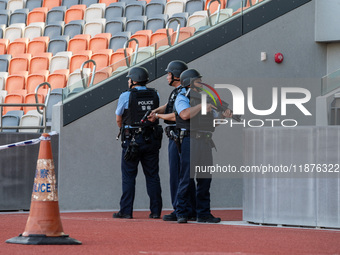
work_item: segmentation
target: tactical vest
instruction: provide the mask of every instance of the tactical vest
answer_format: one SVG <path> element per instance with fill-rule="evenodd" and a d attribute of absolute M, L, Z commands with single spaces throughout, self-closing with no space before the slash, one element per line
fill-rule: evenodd
<path fill-rule="evenodd" d="M 141 124 L 141 120 L 147 111 L 155 109 L 159 107 L 159 98 L 155 89 L 149 88 L 145 90 L 138 90 L 134 88 L 130 90 L 129 103 L 129 108 L 124 110 L 122 118 L 123 125 L 138 126 L 150 126 L 157 125 L 160 121 L 151 122 L 147 121 Z"/>
<path fill-rule="evenodd" d="M 173 113 L 174 111 L 174 104 L 177 96 L 180 92 L 182 88 L 182 86 L 178 86 L 178 87 L 174 89 L 171 93 L 169 97 L 165 111 L 165 114 Z M 174 121 L 164 120 L 164 123 L 169 124 L 176 124 L 176 122 Z"/>
<path fill-rule="evenodd" d="M 203 131 L 214 132 L 215 128 L 213 126 L 213 120 L 214 118 L 212 112 L 208 112 L 207 115 L 202 115 L 200 111 L 196 116 L 192 118 L 187 120 L 183 120 L 177 113 L 176 116 L 176 128 L 179 128 L 194 131 Z M 201 94 L 195 91 L 191 90 L 188 96 L 190 100 L 190 107 L 193 107 L 201 103 Z"/>

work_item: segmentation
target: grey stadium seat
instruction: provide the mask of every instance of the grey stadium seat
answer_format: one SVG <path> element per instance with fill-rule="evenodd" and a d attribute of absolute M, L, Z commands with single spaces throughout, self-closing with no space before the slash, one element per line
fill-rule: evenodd
<path fill-rule="evenodd" d="M 26 0 L 26 8 L 30 10 L 28 11 L 32 11 L 35 7 L 36 8 L 42 7 L 42 4 L 43 0 Z"/>
<path fill-rule="evenodd" d="M 181 13 L 179 13 L 173 14 L 171 18 L 175 18 L 180 21 L 180 27 L 185 27 L 187 23 L 187 20 L 189 16 L 189 14 L 185 12 Z M 176 31 L 178 23 L 175 21 L 171 21 L 169 25 L 169 28 L 171 28 L 175 31 Z"/>
<path fill-rule="evenodd" d="M 98 3 L 98 0 L 81 0 L 81 4 L 86 5 L 88 8 L 91 4 L 95 4 Z"/>
<path fill-rule="evenodd" d="M 146 5 L 146 1 L 135 1 L 137 2 L 128 3 L 125 8 L 125 16 L 127 19 L 127 21 L 132 18 L 139 16 L 143 16 L 144 14 L 144 10 Z"/>
<path fill-rule="evenodd" d="M 10 12 L 9 10 L 0 10 L 0 24 L 5 24 L 7 28 L 9 20 Z"/>
<path fill-rule="evenodd" d="M 106 21 L 109 21 L 114 19 L 118 17 L 123 17 L 124 15 L 126 3 L 124 2 L 119 2 L 115 3 L 111 3 L 105 10 L 105 17 Z"/>
<path fill-rule="evenodd" d="M 64 22 L 62 21 L 56 21 L 50 24 L 45 26 L 44 32 L 44 36 L 46 36 L 50 37 L 50 41 L 51 40 L 58 37 L 62 35 L 63 31 Z"/>
<path fill-rule="evenodd" d="M 105 33 L 111 33 L 112 36 L 119 32 L 123 32 L 125 28 L 126 20 L 126 18 L 124 17 L 118 17 L 112 20 L 107 22 L 105 26 Z"/>
<path fill-rule="evenodd" d="M 152 16 L 159 14 L 163 14 L 164 12 L 165 6 L 165 2 L 164 2 L 160 0 L 153 0 L 147 4 L 145 8 L 145 14 L 149 19 Z"/>
<path fill-rule="evenodd" d="M 54 39 L 50 40 L 48 47 L 48 52 L 51 52 L 54 57 L 58 52 L 64 51 L 67 51 L 68 42 L 69 40 L 69 36 L 67 36 L 63 35 L 65 36 L 60 36 Z"/>
<path fill-rule="evenodd" d="M 81 4 L 80 1 L 81 0 L 63 0 L 62 2 L 62 6 L 65 6 L 68 10 L 71 6 L 76 5 L 77 5 Z"/>
<path fill-rule="evenodd" d="M 192 14 L 197 11 L 201 11 L 204 10 L 204 1 L 200 0 L 188 0 L 186 3 L 185 8 L 185 12 L 189 13 L 189 17 Z"/>
<path fill-rule="evenodd" d="M 109 49 L 111 49 L 115 51 L 117 51 L 117 49 L 122 48 L 124 47 L 124 43 L 128 40 L 129 40 L 131 36 L 131 32 L 120 32 L 115 35 L 111 37 L 109 45 Z"/>
<path fill-rule="evenodd" d="M 2 124 L 4 127 L 8 126 L 19 127 L 20 122 L 20 118 L 24 115 L 24 112 L 21 110 L 15 110 L 11 111 L 8 111 L 2 118 Z M 18 129 L 3 129 L 3 132 L 18 132 Z"/>
<path fill-rule="evenodd" d="M 138 31 L 140 30 L 144 30 L 146 25 L 147 17 L 145 16 L 137 16 L 133 18 L 132 18 L 126 22 L 126 26 L 125 31 L 128 31 L 132 33 L 130 34 L 133 34 Z"/>
<path fill-rule="evenodd" d="M 72 21 L 71 21 L 67 24 L 64 27 L 64 35 L 69 36 L 71 38 L 72 38 L 76 35 L 84 33 L 83 32 L 83 28 L 85 24 L 85 21 L 83 20 L 74 20 Z"/>
<path fill-rule="evenodd" d="M 9 25 L 17 23 L 22 23 L 26 24 L 27 17 L 29 10 L 27 9 L 17 9 L 10 15 L 9 24 Z"/>
<path fill-rule="evenodd" d="M 46 25 L 48 25 L 54 22 L 59 21 L 64 21 L 64 18 L 66 10 L 67 9 L 66 6 L 58 6 L 53 8 L 49 11 L 48 11 L 46 19 Z"/>
<path fill-rule="evenodd" d="M 166 23 L 168 18 L 168 15 L 164 14 L 159 14 L 157 15 L 153 15 L 155 16 L 151 17 L 147 20 L 146 27 L 147 30 L 152 30 L 153 33 L 157 31 L 158 29 L 165 28 Z"/>
<path fill-rule="evenodd" d="M 63 89 L 61 88 L 56 88 L 58 89 L 53 89 L 50 94 L 47 106 L 46 107 L 46 122 L 49 124 L 52 120 L 52 113 L 53 105 L 57 104 L 58 102 L 62 101 Z"/>
<path fill-rule="evenodd" d="M 0 55 L 0 72 L 7 72 L 8 70 L 9 62 L 11 59 L 11 55 L 9 55 L 3 54 L 5 55 Z"/>

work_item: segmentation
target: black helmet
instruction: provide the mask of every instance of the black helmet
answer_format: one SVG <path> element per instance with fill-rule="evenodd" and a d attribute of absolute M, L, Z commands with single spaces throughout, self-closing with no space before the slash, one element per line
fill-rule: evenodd
<path fill-rule="evenodd" d="M 182 72 L 188 69 L 188 67 L 186 63 L 180 60 L 174 60 L 169 63 L 165 71 L 168 72 L 172 73 L 174 77 L 178 77 L 179 78 Z"/>
<path fill-rule="evenodd" d="M 181 84 L 183 87 L 187 87 L 190 86 L 193 80 L 197 79 L 202 77 L 199 72 L 195 69 L 189 69 L 182 72 L 182 74 L 180 76 L 180 80 Z"/>
<path fill-rule="evenodd" d="M 127 76 L 125 77 L 131 78 L 132 81 L 139 83 L 146 83 L 149 79 L 149 74 L 147 69 L 143 67 L 134 67 L 130 69 Z"/>

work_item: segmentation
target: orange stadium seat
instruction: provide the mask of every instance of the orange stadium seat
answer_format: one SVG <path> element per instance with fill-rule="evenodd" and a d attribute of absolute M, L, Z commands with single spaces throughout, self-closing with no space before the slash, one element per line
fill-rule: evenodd
<path fill-rule="evenodd" d="M 48 70 L 49 68 L 50 59 L 52 58 L 52 53 L 46 52 L 44 53 L 42 53 L 32 58 L 30 62 L 29 74 L 32 74 L 38 72 L 42 70 Z"/>
<path fill-rule="evenodd" d="M 9 75 L 16 74 L 22 71 L 28 71 L 29 69 L 29 65 L 31 57 L 31 54 L 22 54 L 15 57 L 10 60 L 9 65 L 8 71 Z"/>
<path fill-rule="evenodd" d="M 209 9 L 211 14 L 215 13 L 218 9 L 218 7 L 219 3 L 216 1 L 210 4 L 210 9 Z M 226 0 L 220 0 L 221 4 L 220 10 L 221 9 L 227 8 L 226 7 Z M 211 0 L 206 0 L 205 5 L 204 11 L 205 10 L 207 10 L 208 5 Z"/>
<path fill-rule="evenodd" d="M 151 34 L 152 34 L 152 30 L 141 30 L 137 32 L 131 36 L 131 39 L 134 38 L 138 40 L 139 46 L 140 47 L 145 47 L 149 46 Z M 135 49 L 136 45 L 136 43 L 135 41 L 131 41 L 129 44 L 129 48 Z"/>
<path fill-rule="evenodd" d="M 37 86 L 42 83 L 46 81 L 49 73 L 50 72 L 46 70 L 42 70 L 42 71 L 31 74 L 27 77 L 26 85 L 26 89 L 27 93 L 34 93 Z M 38 93 L 45 94 L 43 95 L 47 94 L 47 88 L 40 88 Z"/>
<path fill-rule="evenodd" d="M 13 74 L 15 75 L 10 75 L 7 77 L 5 89 L 7 90 L 8 94 L 17 93 L 20 91 L 25 89 L 26 80 L 27 76 L 24 74 Z"/>
<path fill-rule="evenodd" d="M 18 54 L 22 54 L 26 53 L 26 51 L 29 40 L 28 38 L 18 38 L 9 44 L 7 48 L 7 54 L 9 54 L 13 57 L 17 56 Z"/>
<path fill-rule="evenodd" d="M 151 35 L 150 40 L 150 45 L 158 44 L 156 45 L 156 49 L 158 49 L 160 46 L 164 46 L 168 45 L 168 41 L 167 36 L 166 29 L 160 29 L 156 31 L 156 32 Z M 171 36 L 173 32 L 173 29 L 169 29 L 169 35 Z"/>
<path fill-rule="evenodd" d="M 5 99 L 4 103 L 11 104 L 22 104 L 24 100 L 24 98 L 22 94 L 8 94 L 5 98 Z M 3 108 L 3 115 L 5 115 L 8 111 L 21 110 L 23 109 L 22 106 L 8 107 L 10 106 Z"/>
<path fill-rule="evenodd" d="M 109 66 L 110 62 L 110 58 L 113 52 L 113 50 L 111 49 L 103 49 L 99 51 L 98 51 L 92 55 L 91 59 L 95 61 L 96 63 L 96 69 L 97 71 L 102 69 L 108 66 Z M 90 68 L 94 67 L 93 66 L 92 62 L 90 65 Z"/>
<path fill-rule="evenodd" d="M 67 24 L 71 21 L 74 20 L 83 20 L 84 14 L 86 7 L 86 5 L 73 5 L 75 6 L 71 6 L 68 10 L 67 9 L 65 13 L 65 17 L 64 21 L 66 25 Z"/>
<path fill-rule="evenodd" d="M 92 51 L 94 53 L 98 52 L 99 50 L 106 49 L 108 48 L 108 44 L 111 37 L 111 33 L 99 33 L 101 34 L 97 34 L 92 38 L 90 39 L 89 43 L 89 47 L 88 49 Z"/>
<path fill-rule="evenodd" d="M 9 39 L 0 39 L 0 55 L 8 54 L 7 53 L 7 48 L 9 43 Z"/>
<path fill-rule="evenodd" d="M 91 37 L 90 35 L 86 34 L 80 34 L 78 35 L 77 35 L 73 38 L 69 40 L 68 49 L 69 52 L 70 50 L 73 54 L 77 54 L 84 51 L 88 49 L 88 44 Z"/>
<path fill-rule="evenodd" d="M 51 86 L 51 90 L 59 88 L 63 88 L 66 87 L 69 71 L 68 69 L 61 69 L 57 70 L 48 76 L 47 81 Z"/>
<path fill-rule="evenodd" d="M 122 66 L 126 66 L 126 62 L 125 57 L 124 50 L 125 49 L 121 48 L 119 49 L 111 55 L 110 62 L 110 66 L 112 67 L 112 71 L 115 71 L 117 68 Z M 132 55 L 133 51 L 133 49 L 131 48 L 126 48 L 128 59 Z"/>
<path fill-rule="evenodd" d="M 32 11 L 28 13 L 27 20 L 27 25 L 30 25 L 31 23 L 40 22 L 45 22 L 47 13 L 48 12 L 48 8 L 44 7 L 40 7 L 32 10 Z"/>
<path fill-rule="evenodd" d="M 33 93 L 28 93 L 24 98 L 24 103 L 27 104 L 36 104 L 36 100 L 35 95 L 37 94 Z M 23 109 L 25 114 L 29 111 L 33 110 L 37 110 L 37 107 L 35 106 L 24 106 Z M 38 97 L 38 103 L 44 103 L 44 95 L 38 93 L 37 95 Z M 42 108 L 43 107 L 39 108 L 42 109 Z"/>
<path fill-rule="evenodd" d="M 27 53 L 30 53 L 32 56 L 33 57 L 42 53 L 46 52 L 49 41 L 49 37 L 45 36 L 41 36 L 43 37 L 37 37 L 32 40 L 28 43 Z"/>
<path fill-rule="evenodd" d="M 99 0 L 99 3 L 105 3 L 106 4 L 106 8 L 107 7 L 112 3 L 118 2 L 118 0 Z"/>
<path fill-rule="evenodd" d="M 92 52 L 88 50 L 89 51 L 84 51 L 75 55 L 72 56 L 70 60 L 70 66 L 69 64 L 70 73 L 73 73 L 75 70 L 80 68 L 83 63 L 91 58 Z M 87 63 L 84 67 L 84 68 L 88 68 L 89 65 Z"/>
<path fill-rule="evenodd" d="M 52 9 L 54 7 L 60 6 L 61 4 L 61 0 L 43 0 L 43 7 L 49 8 L 48 9 L 48 10 Z"/>
<path fill-rule="evenodd" d="M 178 42 L 180 42 L 194 35 L 196 29 L 194 28 L 196 27 L 181 27 L 179 33 Z M 171 41 L 172 45 L 174 44 L 176 39 L 177 34 L 176 30 L 171 36 Z"/>

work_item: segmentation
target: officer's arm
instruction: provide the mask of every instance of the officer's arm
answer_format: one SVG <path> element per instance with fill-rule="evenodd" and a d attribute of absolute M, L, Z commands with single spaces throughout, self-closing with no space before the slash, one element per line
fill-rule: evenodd
<path fill-rule="evenodd" d="M 123 127 L 122 126 L 122 116 L 118 115 L 116 115 L 116 121 L 119 128 Z"/>
<path fill-rule="evenodd" d="M 153 110 L 152 109 L 152 113 L 159 113 L 163 114 L 165 111 L 167 104 L 164 105 L 159 107 Z"/>
<path fill-rule="evenodd" d="M 194 117 L 195 116 L 201 111 L 201 104 L 200 104 L 196 105 L 197 106 L 187 108 L 181 111 L 179 115 L 180 115 L 181 119 L 186 120 L 187 120 Z"/>
<path fill-rule="evenodd" d="M 168 114 L 159 114 L 155 115 L 157 116 L 157 118 L 170 121 L 176 121 L 176 118 L 175 113 L 170 113 Z"/>

